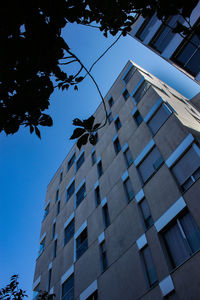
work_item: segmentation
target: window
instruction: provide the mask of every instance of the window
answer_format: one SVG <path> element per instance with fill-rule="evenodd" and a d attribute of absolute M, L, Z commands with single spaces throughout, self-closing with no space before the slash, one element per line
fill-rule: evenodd
<path fill-rule="evenodd" d="M 172 172 L 183 191 L 186 191 L 194 182 L 200 178 L 200 157 L 198 153 L 196 152 L 200 149 L 194 144 L 178 161 L 171 169 Z"/>
<path fill-rule="evenodd" d="M 121 148 L 121 146 L 118 138 L 116 138 L 113 143 L 116 155 L 120 152 Z"/>
<path fill-rule="evenodd" d="M 146 199 L 144 199 L 138 203 L 139 209 L 145 226 L 145 229 L 148 229 L 152 224 L 153 226 L 153 221 L 150 210 L 148 203 Z"/>
<path fill-rule="evenodd" d="M 182 43 L 175 52 L 172 57 L 172 59 L 174 62 L 194 76 L 196 76 L 200 71 L 199 65 L 200 57 L 200 53 L 199 49 L 200 43 L 200 37 L 196 34 L 192 34 L 192 35 L 187 37 L 187 40 Z M 200 27 L 200 22 L 199 22 L 196 29 L 198 30 Z"/>
<path fill-rule="evenodd" d="M 109 216 L 108 207 L 107 203 L 102 207 L 103 221 L 104 225 L 104 229 L 106 229 L 110 224 L 110 220 Z"/>
<path fill-rule="evenodd" d="M 93 293 L 91 293 L 93 294 L 89 296 L 86 300 L 98 300 L 98 292 L 96 291 Z"/>
<path fill-rule="evenodd" d="M 154 147 L 148 154 L 144 159 L 140 165 L 138 166 L 138 170 L 141 176 L 143 183 L 145 183 L 159 168 L 162 164 L 163 163 L 163 159 L 157 147 Z"/>
<path fill-rule="evenodd" d="M 52 274 L 52 270 L 51 267 L 48 271 L 48 275 L 47 288 L 48 293 L 50 291 L 51 281 Z"/>
<path fill-rule="evenodd" d="M 52 225 L 52 239 L 54 239 L 56 227 L 56 223 L 55 221 Z"/>
<path fill-rule="evenodd" d="M 69 242 L 74 235 L 74 218 L 67 226 L 64 230 L 64 246 Z"/>
<path fill-rule="evenodd" d="M 187 259 L 195 252 L 200 249 L 200 232 L 190 213 L 188 211 L 186 214 L 178 218 L 172 223 L 170 227 L 164 231 L 163 231 L 162 235 L 169 259 L 172 267 L 176 267 L 182 263 Z"/>
<path fill-rule="evenodd" d="M 95 189 L 94 194 L 95 192 L 95 200 L 96 208 L 100 203 L 101 201 L 100 190 L 98 185 Z"/>
<path fill-rule="evenodd" d="M 127 84 L 135 72 L 136 70 L 137 69 L 133 66 L 131 66 L 131 67 L 124 77 L 123 79 L 126 84 Z"/>
<path fill-rule="evenodd" d="M 114 102 L 112 97 L 111 96 L 108 100 L 108 101 L 110 108 L 113 106 Z"/>
<path fill-rule="evenodd" d="M 124 100 L 126 101 L 129 97 L 129 93 L 127 89 L 125 89 L 122 94 L 123 94 Z"/>
<path fill-rule="evenodd" d="M 180 17 L 178 18 L 178 16 L 174 16 L 170 18 L 165 22 L 167 23 L 166 25 L 162 24 L 150 43 L 150 46 L 156 50 L 160 53 L 162 53 L 169 44 L 173 37 L 174 37 L 175 33 L 172 32 L 172 29 L 175 28 L 176 25 L 178 20 Z M 180 21 L 182 20 L 179 20 Z M 169 26 L 171 27 L 168 27 Z"/>
<path fill-rule="evenodd" d="M 53 259 L 55 259 L 57 254 L 57 238 L 54 242 L 53 247 Z"/>
<path fill-rule="evenodd" d="M 87 230 L 87 229 L 86 227 L 81 233 L 76 240 L 76 258 L 79 259 L 82 255 L 88 248 Z"/>
<path fill-rule="evenodd" d="M 38 255 L 39 256 L 42 254 L 45 248 L 45 238 L 41 241 L 39 250 Z"/>
<path fill-rule="evenodd" d="M 98 178 L 100 178 L 102 176 L 103 172 L 102 161 L 100 160 L 97 164 L 97 170 Z"/>
<path fill-rule="evenodd" d="M 59 214 L 60 210 L 60 201 L 58 201 L 57 206 L 57 212 L 56 210 L 57 216 Z"/>
<path fill-rule="evenodd" d="M 60 176 L 60 184 L 62 181 L 63 175 L 63 171 L 61 171 Z"/>
<path fill-rule="evenodd" d="M 133 161 L 130 149 L 128 147 L 124 152 L 124 156 L 127 167 L 127 168 L 131 166 L 130 165 L 134 162 Z"/>
<path fill-rule="evenodd" d="M 76 207 L 80 206 L 79 205 L 83 200 L 86 196 L 86 189 L 85 182 L 81 187 L 76 194 Z"/>
<path fill-rule="evenodd" d="M 138 126 L 142 123 L 143 119 L 141 115 L 138 110 L 134 113 L 133 118 L 134 120 L 137 126 Z"/>
<path fill-rule="evenodd" d="M 139 40 L 144 41 L 147 36 L 152 29 L 152 28 L 156 22 L 157 20 L 157 18 L 155 14 L 154 16 L 150 18 L 146 18 L 142 25 L 138 31 L 135 36 L 139 39 Z"/>
<path fill-rule="evenodd" d="M 73 164 L 75 160 L 75 152 L 70 159 L 68 161 L 67 167 L 68 171 L 69 171 Z"/>
<path fill-rule="evenodd" d="M 67 189 L 67 202 L 74 193 L 75 189 L 75 181 L 73 181 L 69 187 Z"/>
<path fill-rule="evenodd" d="M 139 104 L 139 102 L 145 94 L 150 87 L 152 85 L 149 82 L 145 81 L 144 81 L 137 90 L 133 96 L 133 97 L 137 104 L 138 102 Z"/>
<path fill-rule="evenodd" d="M 79 158 L 76 163 L 76 170 L 77 172 L 79 168 L 80 168 L 84 161 L 84 151 L 81 156 Z"/>
<path fill-rule="evenodd" d="M 59 195 L 59 189 L 57 189 L 55 198 L 55 202 L 58 201 Z"/>
<path fill-rule="evenodd" d="M 111 111 L 107 112 L 107 118 L 109 125 L 110 125 L 113 119 L 113 117 Z"/>
<path fill-rule="evenodd" d="M 163 103 L 158 109 L 154 115 L 152 117 L 147 123 L 148 126 L 153 134 L 156 134 L 157 132 L 160 128 L 165 122 L 169 117 L 171 114 L 171 112 L 166 105 L 166 104 Z"/>
<path fill-rule="evenodd" d="M 62 285 L 62 300 L 73 300 L 74 298 L 74 274 L 72 274 Z"/>
<path fill-rule="evenodd" d="M 121 127 L 121 123 L 119 117 L 117 117 L 114 122 L 116 130 L 117 132 Z"/>
<path fill-rule="evenodd" d="M 96 153 L 94 150 L 91 155 L 92 164 L 93 166 L 96 162 Z"/>
<path fill-rule="evenodd" d="M 107 259 L 106 250 L 105 241 L 101 242 L 103 243 L 100 243 L 99 247 L 100 253 L 100 260 L 101 268 L 102 272 L 106 270 L 107 266 Z"/>
<path fill-rule="evenodd" d="M 44 211 L 44 214 L 43 221 L 49 213 L 50 204 L 48 204 Z"/>
<path fill-rule="evenodd" d="M 141 250 L 141 255 L 145 271 L 146 276 L 148 281 L 148 284 L 150 287 L 157 282 L 157 278 L 154 265 L 153 262 L 150 250 L 148 246 L 147 246 Z"/>
<path fill-rule="evenodd" d="M 128 202 L 132 200 L 131 199 L 134 197 L 134 193 L 131 182 L 129 176 L 123 183 L 126 195 Z"/>

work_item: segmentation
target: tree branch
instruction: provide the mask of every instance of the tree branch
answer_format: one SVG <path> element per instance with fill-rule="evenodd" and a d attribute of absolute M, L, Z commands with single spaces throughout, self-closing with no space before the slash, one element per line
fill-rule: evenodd
<path fill-rule="evenodd" d="M 76 59 L 73 60 L 65 63 L 59 63 L 59 65 L 67 65 L 71 63 L 76 61 Z"/>

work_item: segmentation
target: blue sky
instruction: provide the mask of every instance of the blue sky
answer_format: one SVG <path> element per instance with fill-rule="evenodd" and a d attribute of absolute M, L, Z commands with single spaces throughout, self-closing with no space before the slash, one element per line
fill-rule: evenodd
<path fill-rule="evenodd" d="M 34 135 L 30 135 L 29 130 L 22 128 L 17 134 L 7 137 L 4 133 L 0 134 L 0 188 L 1 192 L 0 213 L 0 288 L 9 282 L 9 278 L 14 274 L 18 273 L 20 277 L 20 286 L 27 291 L 30 300 L 32 295 L 31 289 L 39 242 L 40 229 L 43 212 L 43 207 L 47 185 L 72 146 L 72 142 L 69 138 L 73 131 L 72 121 L 75 117 L 86 118 L 92 114 L 100 103 L 100 98 L 95 87 L 88 77 L 79 86 L 79 92 L 71 90 L 65 92 L 55 91 L 51 97 L 51 105 L 49 110 L 54 122 L 53 127 L 41 128 L 42 139 L 40 140 Z M 120 38 L 118 42 L 94 68 L 92 73 L 98 83 L 103 95 L 105 95 L 128 60 L 132 60 L 180 92 L 185 96 L 190 98 L 199 92 L 199 86 L 186 76 L 145 47 L 129 36 Z M 69 25 L 63 34 L 72 50 L 82 61 L 89 68 L 95 59 L 115 40 L 111 37 L 107 39 L 96 29 L 77 25 Z"/>

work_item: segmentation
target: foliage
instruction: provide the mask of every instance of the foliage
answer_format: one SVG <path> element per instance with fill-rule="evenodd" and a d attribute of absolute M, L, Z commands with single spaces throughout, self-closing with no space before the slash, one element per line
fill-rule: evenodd
<path fill-rule="evenodd" d="M 52 118 L 43 112 L 49 107 L 49 99 L 55 88 L 54 82 L 57 81 L 57 87 L 66 90 L 72 85 L 76 91 L 78 89 L 77 85 L 85 78 L 79 75 L 84 69 L 77 57 L 73 55 L 66 41 L 62 38 L 61 33 L 62 29 L 69 23 L 76 23 L 88 26 L 92 26 L 96 23 L 106 37 L 110 31 L 111 35 L 115 35 L 120 31 L 125 36 L 137 18 L 137 14 L 141 14 L 144 17 L 152 16 L 155 12 L 159 19 L 166 20 L 170 16 L 178 14 L 182 15 L 189 23 L 189 16 L 199 0 L 193 0 L 186 2 L 178 0 L 171 1 L 155 0 L 131 0 L 127 1 L 123 0 L 60 0 L 23 0 L 19 1 L 13 0 L 1 1 L 0 8 L 0 38 L 1 42 L 0 53 L 0 132 L 3 131 L 7 134 L 12 134 L 18 131 L 21 125 L 28 126 L 31 134 L 34 130 L 38 137 L 40 137 L 39 125 L 44 126 L 52 126 Z M 68 74 L 65 68 L 72 63 L 78 63 L 80 67 L 79 71 L 74 74 Z M 176 31 L 186 35 L 194 28 L 177 24 Z"/>
<path fill-rule="evenodd" d="M 20 300 L 27 296 L 25 291 L 21 289 L 19 289 L 18 284 L 19 286 L 18 277 L 20 276 L 16 275 L 13 275 L 11 278 L 10 283 L 4 288 L 0 289 L 0 299 L 5 300 Z"/>

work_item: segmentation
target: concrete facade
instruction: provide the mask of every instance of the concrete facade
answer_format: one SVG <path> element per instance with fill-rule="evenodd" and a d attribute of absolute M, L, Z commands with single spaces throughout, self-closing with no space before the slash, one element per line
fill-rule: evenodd
<path fill-rule="evenodd" d="M 162 23 L 155 15 L 150 19 L 144 19 L 141 15 L 133 25 L 131 30 L 130 35 L 147 47 L 159 55 L 173 65 L 183 72 L 198 83 L 200 83 L 200 67 L 199 63 L 200 59 L 200 54 L 199 50 L 200 44 L 200 38 L 196 36 L 192 35 L 187 37 L 187 40 L 178 34 L 173 34 L 171 30 L 162 24 Z M 200 27 L 200 0 L 197 5 L 193 11 L 190 18 L 190 25 L 198 24 Z M 166 22 L 170 27 L 174 27 L 177 20 L 186 26 L 188 26 L 185 20 L 175 16 L 166 21 Z M 188 43 L 189 40 L 192 43 Z"/>
<path fill-rule="evenodd" d="M 88 144 L 81 151 L 74 145 L 48 186 L 45 203 L 45 217 L 41 225 L 40 244 L 41 250 L 36 262 L 33 289 L 37 298 L 37 290 L 47 290 L 56 294 L 56 299 L 71 300 L 98 299 L 103 300 L 164 299 L 196 299 L 200 292 L 200 279 L 199 275 L 200 261 L 200 207 L 199 203 L 200 181 L 200 145 L 199 141 L 200 125 L 200 114 L 196 106 L 179 93 L 129 60 L 105 97 L 107 108 L 111 110 L 113 120 L 99 131 L 99 138 L 95 148 Z M 186 252 L 184 258 L 173 252 L 173 243 L 167 246 L 166 238 L 170 244 L 175 226 L 178 234 L 182 234 L 184 244 L 179 252 Z M 190 166 L 190 158 L 184 179 L 176 173 L 182 160 L 186 159 L 190 152 L 196 163 Z M 94 114 L 96 123 L 103 122 L 105 115 L 102 103 Z M 98 178 L 97 167 L 100 160 L 102 164 L 103 174 Z M 120 144 L 119 153 L 116 152 L 113 144 L 117 137 Z M 77 171 L 77 163 L 84 152 L 84 162 Z M 80 205 L 75 204 L 85 186 Z M 117 131 L 115 121 L 118 116 L 121 126 Z M 95 150 L 96 162 L 92 163 L 91 156 Z M 110 108 L 108 100 L 112 97 L 114 103 Z M 125 88 L 129 94 L 125 99 L 123 95 Z M 138 96 L 144 85 L 146 90 Z M 65 229 L 69 229 L 68 235 L 64 236 Z M 194 229 L 190 235 L 188 228 Z M 192 225 L 188 225 L 188 217 Z M 195 240 L 194 246 L 189 245 Z M 60 200 L 60 210 L 57 209 Z"/>

